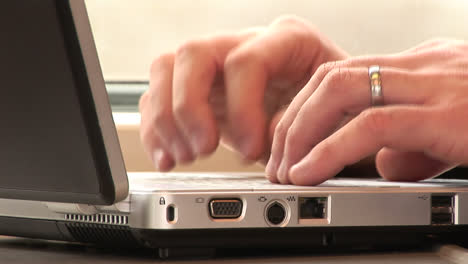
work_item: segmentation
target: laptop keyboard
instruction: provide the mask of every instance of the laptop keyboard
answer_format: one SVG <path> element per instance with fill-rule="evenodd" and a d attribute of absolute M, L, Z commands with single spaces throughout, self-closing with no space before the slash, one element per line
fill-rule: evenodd
<path fill-rule="evenodd" d="M 367 179 L 333 178 L 317 186 L 301 186 L 274 184 L 270 182 L 260 173 L 129 173 L 130 190 L 135 191 L 162 191 L 160 190 L 175 191 L 199 190 L 214 191 L 238 191 L 243 190 L 247 191 L 260 190 L 317 190 L 325 188 L 359 187 L 378 188 L 398 188 L 407 187 L 412 188 L 435 187 L 455 187 L 468 186 L 468 180 L 462 180 L 436 179 L 413 183 L 399 182 L 391 182 L 380 179 Z"/>

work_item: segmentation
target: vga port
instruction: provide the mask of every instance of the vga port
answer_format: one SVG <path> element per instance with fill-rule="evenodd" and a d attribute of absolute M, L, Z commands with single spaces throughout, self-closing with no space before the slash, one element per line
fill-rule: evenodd
<path fill-rule="evenodd" d="M 243 205 L 241 200 L 239 199 L 234 198 L 232 199 L 213 199 L 209 202 L 209 206 L 210 216 L 215 219 L 233 219 L 241 217 Z"/>

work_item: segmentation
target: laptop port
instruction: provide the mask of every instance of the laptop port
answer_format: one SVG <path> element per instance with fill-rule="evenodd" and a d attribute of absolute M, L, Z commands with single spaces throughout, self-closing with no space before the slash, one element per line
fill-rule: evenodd
<path fill-rule="evenodd" d="M 268 222 L 272 225 L 278 225 L 282 224 L 285 220 L 287 215 L 286 214 L 286 210 L 284 206 L 279 202 L 278 201 L 274 201 L 267 206 L 266 213 L 266 218 Z"/>
<path fill-rule="evenodd" d="M 173 205 L 169 205 L 168 207 L 167 205 L 166 212 L 166 217 L 168 222 L 171 223 L 175 222 L 176 218 L 176 214 L 175 210 L 176 211 L 174 206 Z"/>
<path fill-rule="evenodd" d="M 299 219 L 323 219 L 327 218 L 327 197 L 299 197 Z"/>
<path fill-rule="evenodd" d="M 451 214 L 432 214 L 432 216 L 431 221 L 432 225 L 448 225 L 453 224 L 453 215 Z"/>
<path fill-rule="evenodd" d="M 453 207 L 453 196 L 437 196 L 433 195 L 432 198 L 431 203 L 432 207 Z"/>
<path fill-rule="evenodd" d="M 454 195 L 433 195 L 431 198 L 431 225 L 450 225 L 454 223 Z"/>
<path fill-rule="evenodd" d="M 233 219 L 238 218 L 241 216 L 242 212 L 243 204 L 241 200 L 239 199 L 233 198 L 235 199 L 213 199 L 209 202 L 209 206 L 210 216 L 215 219 Z"/>

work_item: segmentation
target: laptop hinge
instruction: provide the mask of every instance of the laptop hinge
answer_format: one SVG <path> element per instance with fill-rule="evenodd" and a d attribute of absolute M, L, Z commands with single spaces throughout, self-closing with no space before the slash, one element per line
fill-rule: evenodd
<path fill-rule="evenodd" d="M 52 211 L 56 213 L 73 214 L 78 214 L 91 215 L 101 213 L 130 213 L 130 202 L 128 197 L 127 199 L 115 204 L 107 206 L 98 206 L 83 204 L 64 203 L 50 202 L 45 202 L 45 205 Z"/>
<path fill-rule="evenodd" d="M 72 214 L 81 214 L 90 215 L 98 213 L 98 211 L 96 207 L 92 205 L 78 204 L 67 203 L 45 202 L 45 205 L 52 211 L 57 213 Z"/>

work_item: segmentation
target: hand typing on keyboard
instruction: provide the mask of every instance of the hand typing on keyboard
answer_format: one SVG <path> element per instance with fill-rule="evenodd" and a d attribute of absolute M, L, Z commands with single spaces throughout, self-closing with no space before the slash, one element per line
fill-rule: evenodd
<path fill-rule="evenodd" d="M 446 40 L 430 41 L 403 52 L 386 55 L 351 57 L 311 25 L 295 17 L 283 17 L 264 28 L 254 28 L 238 32 L 206 36 L 187 42 L 173 52 L 164 54 L 155 59 L 151 67 L 150 88 L 140 99 L 141 125 L 141 138 L 146 151 L 160 171 L 168 171 L 178 163 L 186 163 L 213 152 L 221 141 L 250 160 L 269 161 L 265 172 L 272 182 L 301 185 L 317 185 L 336 175 L 345 167 L 376 154 L 375 164 L 381 176 L 389 180 L 416 181 L 432 177 L 461 164 L 468 164 L 468 124 L 466 117 L 468 107 L 468 45 L 464 41 Z"/>
<path fill-rule="evenodd" d="M 295 17 L 284 17 L 278 19 L 267 27 L 249 29 L 238 32 L 206 36 L 187 42 L 173 52 L 161 55 L 155 59 L 151 67 L 150 88 L 140 99 L 141 125 L 141 135 L 146 151 L 153 161 L 157 169 L 164 171 L 170 170 L 177 163 L 187 163 L 202 155 L 210 154 L 215 150 L 220 140 L 239 152 L 248 160 L 259 160 L 268 158 L 274 130 L 289 103 L 308 81 L 320 65 L 326 62 L 347 59 L 347 54 L 329 40 L 314 27 Z"/>

